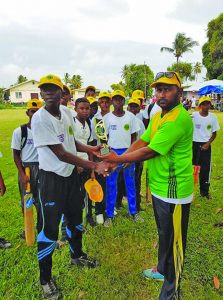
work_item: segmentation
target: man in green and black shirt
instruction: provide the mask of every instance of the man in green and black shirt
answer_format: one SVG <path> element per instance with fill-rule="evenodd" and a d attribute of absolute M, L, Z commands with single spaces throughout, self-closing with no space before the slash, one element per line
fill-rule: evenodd
<path fill-rule="evenodd" d="M 191 118 L 188 113 L 180 103 L 181 87 L 181 81 L 177 73 L 173 72 L 161 72 L 156 75 L 155 81 L 151 86 L 155 91 L 157 100 L 157 104 L 161 107 L 162 111 L 156 113 L 152 118 L 148 128 L 143 134 L 139 140 L 132 144 L 126 152 L 119 156 L 112 152 L 105 159 L 113 163 L 125 163 L 139 161 L 148 160 L 149 178 L 149 184 L 152 195 L 153 206 L 159 237 L 158 267 L 144 271 L 144 277 L 165 280 L 160 295 L 161 300 L 180 299 L 180 281 L 182 274 L 186 244 L 186 240 L 188 224 L 190 205 L 193 195 L 192 148 L 192 141 L 193 127 Z"/>

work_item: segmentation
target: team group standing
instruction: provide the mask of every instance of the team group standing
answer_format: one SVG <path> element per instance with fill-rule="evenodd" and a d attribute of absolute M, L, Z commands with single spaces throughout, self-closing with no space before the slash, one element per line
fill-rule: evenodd
<path fill-rule="evenodd" d="M 75 110 L 68 108 L 71 97 L 71 89 L 63 84 L 60 78 L 51 74 L 41 78 L 39 85 L 43 102 L 37 99 L 28 100 L 27 108 L 28 123 L 16 128 L 13 133 L 11 146 L 15 163 L 18 170 L 18 179 L 22 212 L 26 187 L 29 181 L 37 213 L 37 231 L 38 259 L 40 274 L 40 283 L 44 296 L 49 299 L 58 299 L 63 295 L 52 278 L 52 255 L 58 244 L 59 229 L 61 223 L 62 241 L 67 240 L 70 248 L 71 264 L 86 267 L 95 268 L 100 264 L 96 259 L 88 256 L 82 249 L 83 223 L 83 209 L 86 208 L 86 221 L 92 226 L 103 223 L 106 228 L 113 225 L 119 195 L 127 197 L 129 214 L 133 222 L 144 222 L 139 213 L 141 209 L 141 178 L 143 167 L 143 161 L 147 161 L 148 179 L 152 197 L 153 209 L 159 237 L 158 263 L 156 268 L 147 269 L 143 272 L 144 278 L 164 281 L 159 299 L 180 299 L 180 283 L 184 262 L 189 214 L 194 188 L 192 163 L 200 166 L 200 196 L 212 199 L 209 191 L 211 167 L 211 144 L 216 137 L 216 132 L 220 129 L 216 116 L 209 112 L 211 99 L 205 96 L 199 99 L 199 111 L 193 112 L 191 117 L 180 102 L 181 91 L 181 79 L 176 72 L 159 72 L 151 86 L 155 91 L 155 97 L 142 113 L 140 108 L 144 99 L 144 93 L 140 90 L 135 90 L 128 102 L 127 110 L 124 109 L 126 94 L 118 89 L 111 94 L 106 91 L 100 92 L 96 100 L 96 89 L 93 85 L 86 88 L 85 96 L 75 101 Z M 86 193 L 84 185 L 89 178 L 98 180 L 104 192 L 104 200 L 93 205 Z M 104 135 L 108 153 L 103 155 L 101 151 L 102 145 L 96 128 L 101 124 L 105 131 Z M 2 196 L 6 190 L 2 176 L 0 176 L 0 191 Z M 0 238 L 1 248 L 10 248 L 10 242 Z M 30 178 L 25 173 L 25 167 L 30 168 Z M 25 239 L 25 233 L 21 231 L 21 236 Z"/>

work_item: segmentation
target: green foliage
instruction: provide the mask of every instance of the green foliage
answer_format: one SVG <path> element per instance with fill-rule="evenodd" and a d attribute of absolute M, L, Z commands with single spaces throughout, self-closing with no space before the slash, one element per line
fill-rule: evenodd
<path fill-rule="evenodd" d="M 125 91 L 127 95 L 131 96 L 132 92 L 137 89 L 139 89 L 145 91 L 146 88 L 146 96 L 152 96 L 152 89 L 149 88 L 149 85 L 153 82 L 154 76 L 154 74 L 148 65 L 145 64 L 141 65 L 131 64 L 129 65 L 125 65 L 122 70 L 122 77 L 124 81 L 125 85 Z"/>
<path fill-rule="evenodd" d="M 204 44 L 202 48 L 203 56 L 203 61 L 202 61 L 207 70 L 207 77 L 210 79 L 222 79 L 223 77 L 223 13 L 222 13 L 215 19 L 214 19 L 208 23 L 207 35 L 208 39 L 207 43 Z"/>
<path fill-rule="evenodd" d="M 195 76 L 194 78 L 193 71 L 193 67 L 191 63 L 183 62 L 179 62 L 177 66 L 177 63 L 172 64 L 172 65 L 167 68 L 168 71 L 173 71 L 178 72 L 182 80 L 183 81 L 187 81 L 188 79 L 190 80 L 194 80 Z"/>
<path fill-rule="evenodd" d="M 142 270 L 151 266 L 156 266 L 158 249 L 155 245 L 157 241 L 157 232 L 151 203 L 146 203 L 142 197 L 142 205 L 145 210 L 139 214 L 145 219 L 144 223 L 136 223 L 129 219 L 126 202 L 115 218 L 114 226 L 106 229 L 102 226 L 97 226 L 93 229 L 89 227 L 84 235 L 84 250 L 88 252 L 90 256 L 95 257 L 100 261 L 101 267 L 93 269 L 78 268 L 70 265 L 68 243 L 59 250 L 55 250 L 53 257 L 53 274 L 66 300 L 82 299 L 87 300 L 127 300 L 154 300 L 158 298 L 162 283 L 144 280 L 142 276 Z M 24 242 L 19 236 L 23 229 L 23 221 L 17 184 L 17 172 L 12 158 L 10 146 L 13 129 L 28 121 L 24 109 L 17 109 L 0 111 L 0 139 L 1 143 L 0 150 L 4 156 L 0 160 L 1 170 L 6 183 L 7 191 L 4 197 L 0 199 L 0 237 L 6 237 L 12 244 L 12 248 L 5 250 L 0 249 L 0 299 L 9 300 L 21 299 L 26 300 L 30 299 L 39 300 L 43 299 L 39 284 L 39 276 L 36 245 L 27 248 Z M 213 172 L 211 182 L 212 201 L 205 200 L 197 194 L 191 206 L 191 212 L 189 221 L 188 238 L 185 264 L 182 281 L 182 300 L 219 300 L 223 298 L 223 289 L 216 290 L 213 285 L 213 277 L 217 275 L 222 285 L 223 281 L 223 250 L 222 229 L 212 226 L 217 222 L 222 221 L 222 212 L 216 214 L 216 209 L 222 207 L 223 181 L 223 158 L 222 153 L 223 149 L 222 140 L 220 136 L 213 143 Z M 142 193 L 145 194 L 145 171 L 142 180 Z M 219 112 L 218 117 L 222 128 L 223 125 L 223 114 Z"/>
<path fill-rule="evenodd" d="M 110 87 L 111 87 L 113 91 L 118 90 L 126 91 L 125 90 L 125 86 L 123 82 L 121 80 L 119 83 L 115 83 L 110 85 Z"/>
<path fill-rule="evenodd" d="M 187 52 L 192 52 L 192 48 L 195 46 L 197 46 L 200 44 L 196 41 L 193 41 L 190 37 L 186 37 L 185 33 L 177 33 L 175 38 L 172 44 L 172 48 L 168 47 L 161 47 L 161 52 L 166 51 L 166 52 L 173 53 L 176 58 L 176 64 L 178 67 L 179 58 L 182 57 L 183 54 Z M 179 69 L 175 70 L 178 71 L 178 70 Z"/>
<path fill-rule="evenodd" d="M 200 62 L 196 62 L 193 67 L 193 71 L 195 78 L 196 81 L 197 79 L 197 75 L 201 73 L 202 69 L 202 64 Z"/>
<path fill-rule="evenodd" d="M 27 77 L 23 76 L 24 75 L 19 75 L 17 79 L 17 84 L 19 84 L 24 82 L 28 80 Z"/>
<path fill-rule="evenodd" d="M 83 83 L 83 79 L 82 79 L 81 75 L 75 75 L 71 76 L 67 73 L 65 73 L 64 76 L 64 80 L 65 84 L 69 86 L 72 90 L 81 88 Z"/>

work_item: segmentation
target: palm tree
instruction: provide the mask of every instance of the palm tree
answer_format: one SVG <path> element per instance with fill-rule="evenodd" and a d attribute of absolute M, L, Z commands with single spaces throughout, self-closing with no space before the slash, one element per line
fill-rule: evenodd
<path fill-rule="evenodd" d="M 64 79 L 63 79 L 66 85 L 70 82 L 70 77 L 69 73 L 65 73 L 64 75 Z"/>
<path fill-rule="evenodd" d="M 81 88 L 81 87 L 83 83 L 82 77 L 79 75 L 73 75 L 70 80 L 69 82 L 70 84 L 71 89 L 76 89 Z"/>
<path fill-rule="evenodd" d="M 176 61 L 178 67 L 179 58 L 182 57 L 183 54 L 187 52 L 192 52 L 192 47 L 197 46 L 200 44 L 196 41 L 193 41 L 190 37 L 186 37 L 185 33 L 177 33 L 175 39 L 172 44 L 172 48 L 167 47 L 163 47 L 159 50 L 162 52 L 165 51 L 171 53 L 173 53 L 176 58 Z"/>
<path fill-rule="evenodd" d="M 199 73 L 200 74 L 202 70 L 202 64 L 200 62 L 196 62 L 193 67 L 193 72 L 195 76 L 196 81 L 197 81 L 197 77 Z"/>

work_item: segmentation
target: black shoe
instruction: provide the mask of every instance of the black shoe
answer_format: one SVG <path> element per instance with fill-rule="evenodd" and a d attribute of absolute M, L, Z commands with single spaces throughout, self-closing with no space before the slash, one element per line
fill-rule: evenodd
<path fill-rule="evenodd" d="M 51 279 L 50 281 L 44 284 L 41 284 L 42 290 L 43 290 L 44 298 L 51 299 L 60 299 L 62 298 L 62 294 L 60 290 L 61 289 L 58 289 L 54 281 Z"/>
<path fill-rule="evenodd" d="M 209 200 L 212 200 L 212 197 L 209 193 L 205 194 L 201 192 L 200 195 L 202 197 L 204 197 Z"/>
<path fill-rule="evenodd" d="M 24 231 L 20 234 L 20 238 L 21 238 L 25 240 L 25 231 Z"/>
<path fill-rule="evenodd" d="M 87 256 L 87 254 L 83 253 L 80 257 L 76 258 L 71 258 L 71 264 L 74 265 L 80 266 L 83 267 L 94 268 L 98 266 L 99 266 L 99 264 L 97 260 L 93 258 Z"/>
<path fill-rule="evenodd" d="M 3 238 L 0 238 L 0 249 L 6 249 L 11 247 L 11 243 Z"/>
<path fill-rule="evenodd" d="M 95 227 L 96 226 L 96 222 L 94 220 L 92 216 L 88 217 L 87 218 L 87 224 L 88 222 L 91 227 Z"/>

